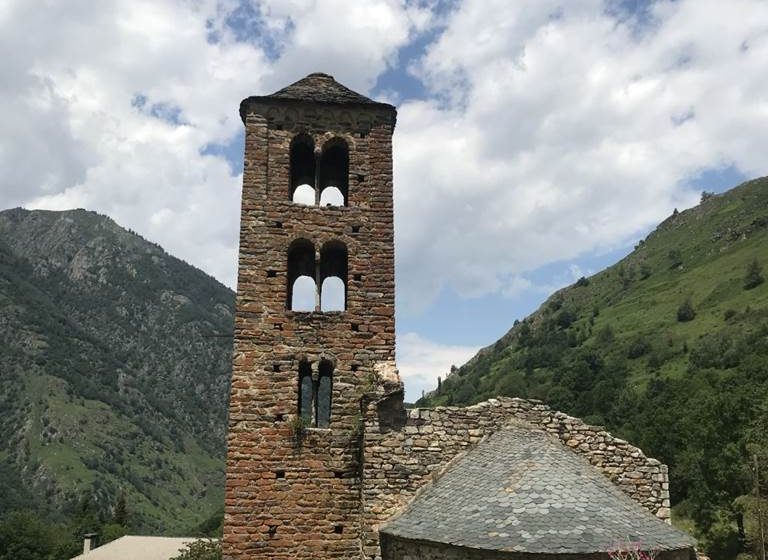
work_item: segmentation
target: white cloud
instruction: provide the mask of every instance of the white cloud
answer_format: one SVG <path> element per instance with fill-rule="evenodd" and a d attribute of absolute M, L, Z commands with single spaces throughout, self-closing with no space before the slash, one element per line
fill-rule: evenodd
<path fill-rule="evenodd" d="M 366 92 L 418 32 L 443 30 L 411 70 L 424 80 L 431 97 L 401 105 L 395 142 L 398 304 L 403 311 L 422 309 L 446 285 L 466 297 L 494 293 L 514 297 L 531 289 L 525 274 L 541 265 L 619 246 L 677 207 L 692 205 L 699 197 L 685 189 L 687 178 L 706 168 L 732 164 L 749 177 L 768 172 L 763 146 L 768 145 L 768 72 L 768 4 L 758 0 L 735 0 L 727 5 L 713 0 L 658 1 L 652 5 L 655 24 L 641 33 L 607 14 L 601 0 L 558 2 L 549 0 L 464 2 L 449 14 L 434 11 L 435 2 L 266 0 L 259 5 L 233 0 L 198 0 L 194 2 L 106 0 L 96 3 L 79 0 L 63 3 L 3 2 L 0 14 L 0 105 L 4 108 L 0 155 L 0 207 L 87 208 L 104 212 L 234 287 L 240 184 L 222 157 L 199 154 L 204 145 L 229 142 L 242 128 L 236 111 L 243 96 L 275 90 L 311 71 L 326 70 L 350 87 Z M 226 25 L 237 15 L 243 30 Z"/>
<path fill-rule="evenodd" d="M 451 366 L 464 364 L 468 360 L 480 349 L 476 346 L 444 345 L 427 339 L 414 332 L 399 335 L 397 341 L 397 358 L 398 368 L 406 388 L 406 401 L 413 402 L 422 396 L 422 391 L 431 391 L 437 386 L 437 377 L 440 376 L 444 379 L 450 371 Z"/>
<path fill-rule="evenodd" d="M 81 1 L 54 3 L 18 2 L 5 5 L 0 14 L 0 73 L 13 79 L 0 81 L 0 105 L 4 107 L 4 133 L 0 141 L 0 167 L 5 172 L 0 189 L 0 206 L 57 209 L 82 207 L 103 212 L 161 245 L 175 255 L 197 265 L 229 285 L 235 286 L 241 176 L 231 176 L 228 163 L 221 157 L 199 154 L 210 143 L 225 143 L 243 129 L 237 112 L 240 100 L 249 95 L 272 91 L 321 68 L 365 92 L 416 28 L 424 25 L 429 12 L 386 0 L 349 3 L 329 2 L 266 2 L 260 6 L 228 0 L 203 0 L 192 2 L 107 0 L 97 3 Z M 238 30 L 225 24 L 236 14 L 246 13 L 252 41 L 237 41 Z M 271 41 L 279 59 L 267 46 Z"/>
<path fill-rule="evenodd" d="M 641 34 L 607 14 L 598 0 L 566 3 L 539 1 L 462 3 L 448 20 L 446 30 L 414 68 L 435 98 L 401 105 L 395 153 L 397 232 L 400 277 L 420 280 L 401 284 L 401 302 L 407 310 L 423 309 L 445 284 L 466 296 L 520 290 L 520 276 L 545 264 L 616 247 L 670 213 L 673 207 L 690 207 L 699 197 L 685 189 L 686 179 L 706 168 L 732 164 L 749 177 L 768 173 L 763 147 L 768 144 L 768 72 L 768 4 L 757 0 L 742 0 L 726 5 L 716 1 L 656 2 L 653 14 L 656 24 Z"/>

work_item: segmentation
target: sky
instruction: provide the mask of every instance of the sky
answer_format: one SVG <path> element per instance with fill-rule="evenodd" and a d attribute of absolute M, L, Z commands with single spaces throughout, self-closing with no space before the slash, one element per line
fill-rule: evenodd
<path fill-rule="evenodd" d="M 235 288 L 244 134 L 237 107 L 243 97 L 268 94 L 313 72 L 327 72 L 352 89 L 399 107 L 394 143 L 397 306 L 397 358 L 409 401 L 435 386 L 436 378 L 493 342 L 556 290 L 617 261 L 673 210 L 696 205 L 702 190 L 721 192 L 746 179 L 768 174 L 768 0 L 477 0 L 264 0 L 70 0 L 66 1 L 1 0 L 0 5 L 0 171 L 0 208 L 87 209 L 102 213 Z"/>

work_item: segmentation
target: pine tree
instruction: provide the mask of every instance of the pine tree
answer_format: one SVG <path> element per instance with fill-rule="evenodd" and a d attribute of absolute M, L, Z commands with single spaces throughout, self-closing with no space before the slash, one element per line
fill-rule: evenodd
<path fill-rule="evenodd" d="M 119 496 L 113 512 L 113 517 L 112 522 L 123 527 L 127 527 L 128 521 L 128 513 L 125 492 L 121 492 Z"/>

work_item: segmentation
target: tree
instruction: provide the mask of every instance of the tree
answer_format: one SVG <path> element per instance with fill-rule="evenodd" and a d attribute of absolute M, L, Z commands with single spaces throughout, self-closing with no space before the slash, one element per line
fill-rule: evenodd
<path fill-rule="evenodd" d="M 180 554 L 170 560 L 221 560 L 222 554 L 220 541 L 211 539 L 200 539 L 188 544 L 180 550 Z"/>
<path fill-rule="evenodd" d="M 749 290 L 756 287 L 764 282 L 764 278 L 762 274 L 762 269 L 757 260 L 754 258 L 748 266 L 744 280 L 744 289 Z"/>
<path fill-rule="evenodd" d="M 677 311 L 677 318 L 678 322 L 687 322 L 692 320 L 696 317 L 696 313 L 690 300 L 691 299 L 686 299 L 680 306 Z"/>
<path fill-rule="evenodd" d="M 127 528 L 128 524 L 128 513 L 125 492 L 121 492 L 119 496 L 116 504 L 113 511 L 112 523 Z"/>
<path fill-rule="evenodd" d="M 10 514 L 0 525 L 0 560 L 52 560 L 56 550 L 56 544 L 48 526 L 42 522 L 30 512 Z"/>
<path fill-rule="evenodd" d="M 110 523 L 102 526 L 99 535 L 99 540 L 101 545 L 105 544 L 126 535 L 127 531 L 124 526 L 114 523 Z"/>

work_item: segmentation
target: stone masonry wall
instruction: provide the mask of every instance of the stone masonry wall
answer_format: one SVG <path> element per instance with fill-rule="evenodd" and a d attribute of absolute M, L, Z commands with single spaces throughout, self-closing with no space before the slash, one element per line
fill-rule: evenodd
<path fill-rule="evenodd" d="M 361 397 L 372 375 L 394 361 L 394 260 L 391 141 L 395 112 L 378 106 L 350 108 L 279 102 L 245 106 L 246 134 L 232 388 L 230 400 L 223 554 L 226 560 L 262 558 L 293 560 L 311 559 L 346 560 L 359 557 L 360 452 L 359 435 Z M 286 309 L 288 247 L 299 237 L 314 244 L 317 260 L 325 241 L 343 242 L 348 252 L 347 299 L 345 312 L 294 312 Z M 291 141 L 297 133 L 312 136 L 318 156 L 328 140 L 342 138 L 349 147 L 349 199 L 346 207 L 305 206 L 291 202 L 289 185 Z M 334 364 L 330 429 L 303 427 L 298 422 L 298 398 L 299 362 L 309 361 L 316 376 L 320 359 Z"/>
<path fill-rule="evenodd" d="M 471 448 L 483 438 L 511 421 L 522 421 L 541 428 L 557 437 L 575 452 L 583 455 L 628 495 L 660 518 L 669 521 L 670 517 L 667 467 L 654 459 L 646 457 L 641 450 L 597 427 L 588 425 L 578 419 L 553 410 L 538 401 L 499 397 L 467 408 L 449 407 L 410 410 L 406 425 L 398 430 L 381 430 L 374 403 L 367 409 L 365 434 L 365 462 L 363 472 L 363 549 L 366 558 L 379 558 L 378 526 L 403 508 L 415 495 L 420 488 L 434 479 L 452 459 Z"/>
<path fill-rule="evenodd" d="M 609 560 L 609 553 L 599 553 L 575 555 L 571 554 L 530 554 L 485 550 L 480 550 L 407 540 L 386 535 L 382 542 L 382 554 L 383 560 Z M 690 560 L 690 549 L 681 549 L 669 551 L 660 551 L 654 557 L 658 560 Z"/>

